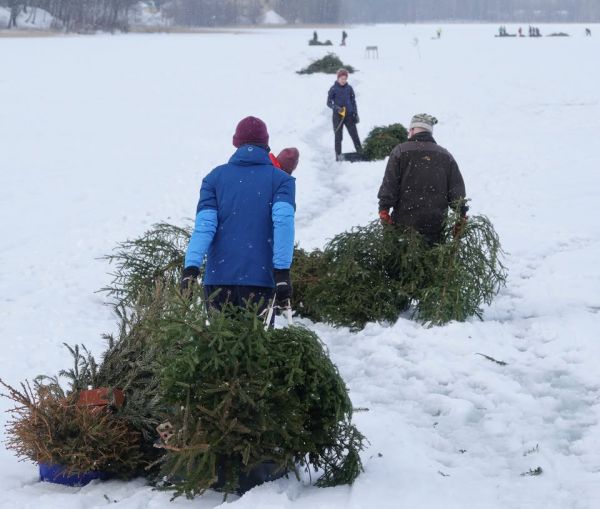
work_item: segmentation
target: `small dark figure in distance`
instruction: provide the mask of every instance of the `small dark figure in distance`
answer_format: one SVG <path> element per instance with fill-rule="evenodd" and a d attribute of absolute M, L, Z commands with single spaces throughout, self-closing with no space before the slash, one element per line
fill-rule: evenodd
<path fill-rule="evenodd" d="M 7 4 L 10 9 L 8 25 L 7 26 L 8 29 L 17 27 L 17 19 L 20 13 L 23 8 L 19 0 L 8 0 Z"/>
<path fill-rule="evenodd" d="M 592 33 L 590 28 L 586 28 L 585 31 L 586 36 L 590 36 L 591 38 Z"/>
<path fill-rule="evenodd" d="M 313 37 L 312 39 L 313 43 L 319 42 L 318 41 L 318 36 L 317 31 L 314 31 L 313 33 Z"/>
<path fill-rule="evenodd" d="M 427 114 L 418 114 L 413 117 L 410 124 L 408 141 L 398 145 L 392 150 L 378 195 L 380 220 L 385 224 L 393 224 L 413 229 L 422 234 L 431 245 L 441 242 L 444 223 L 449 207 L 465 199 L 466 194 L 464 182 L 456 161 L 448 151 L 437 144 L 432 135 L 434 126 L 437 122 L 436 118 Z M 462 221 L 466 220 L 467 206 L 462 206 L 461 213 Z"/>
<path fill-rule="evenodd" d="M 348 83 L 349 72 L 345 69 L 340 69 L 337 73 L 337 77 L 336 81 L 330 89 L 328 93 L 327 102 L 327 106 L 332 109 L 333 115 L 332 120 L 334 132 L 334 144 L 336 160 L 341 160 L 343 132 L 344 125 L 349 133 L 357 153 L 362 153 L 362 147 L 356 126 L 359 122 L 356 100 L 354 90 Z"/>
<path fill-rule="evenodd" d="M 348 36 L 347 32 L 345 31 L 342 32 L 342 37 L 341 46 L 346 46 L 346 40 Z"/>

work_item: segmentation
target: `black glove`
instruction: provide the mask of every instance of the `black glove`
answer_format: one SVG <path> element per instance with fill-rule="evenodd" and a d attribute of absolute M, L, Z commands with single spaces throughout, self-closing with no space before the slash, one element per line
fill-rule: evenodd
<path fill-rule="evenodd" d="M 292 286 L 290 276 L 290 269 L 274 269 L 274 275 L 276 286 L 275 290 L 276 300 L 279 304 L 291 298 L 292 296 Z"/>
<path fill-rule="evenodd" d="M 341 111 L 342 109 L 343 108 L 337 105 L 334 105 L 333 108 L 334 112 L 338 113 L 338 115 Z"/>
<path fill-rule="evenodd" d="M 187 293 L 191 293 L 196 282 L 199 274 L 199 267 L 190 266 L 185 268 L 183 272 L 180 284 L 180 289 L 183 294 Z"/>

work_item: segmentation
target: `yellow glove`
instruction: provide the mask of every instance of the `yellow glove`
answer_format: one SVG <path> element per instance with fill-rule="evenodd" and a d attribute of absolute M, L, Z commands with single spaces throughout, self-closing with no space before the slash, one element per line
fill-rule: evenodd
<path fill-rule="evenodd" d="M 346 115 L 346 107 L 342 107 L 339 112 L 338 112 L 341 117 L 345 117 Z"/>

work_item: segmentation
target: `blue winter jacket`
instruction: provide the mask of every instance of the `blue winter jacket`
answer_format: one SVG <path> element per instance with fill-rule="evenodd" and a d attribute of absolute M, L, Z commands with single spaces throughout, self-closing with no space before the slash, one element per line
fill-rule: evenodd
<path fill-rule="evenodd" d="M 354 91 L 352 87 L 348 84 L 342 86 L 336 81 L 330 89 L 328 93 L 327 104 L 329 108 L 335 109 L 335 106 L 340 107 L 346 107 L 347 115 L 353 115 L 358 113 Z"/>
<path fill-rule="evenodd" d="M 217 286 L 228 285 L 274 287 L 273 269 L 289 269 L 293 258 L 294 243 L 295 179 L 273 165 L 266 149 L 253 145 L 242 145 L 226 164 L 215 168 L 202 181 L 194 231 L 186 253 L 185 267 L 201 267 L 207 255 L 204 284 Z"/>

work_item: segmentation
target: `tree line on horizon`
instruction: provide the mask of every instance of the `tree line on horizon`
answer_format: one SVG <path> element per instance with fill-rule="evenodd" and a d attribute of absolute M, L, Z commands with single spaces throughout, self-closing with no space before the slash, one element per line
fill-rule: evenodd
<path fill-rule="evenodd" d="M 550 22 L 600 22 L 600 0 L 371 0 L 367 3 L 363 0 L 147 0 L 144 5 L 155 12 L 160 12 L 173 26 L 224 26 L 258 24 L 266 11 L 273 10 L 290 23 L 402 22 L 406 23 L 434 21 L 497 22 L 533 23 Z M 57 20 L 57 28 L 69 31 L 124 30 L 128 28 L 130 11 L 138 4 L 140 0 L 0 0 L 0 5 L 10 9 L 13 23 L 19 13 L 38 8 L 46 10 Z"/>

